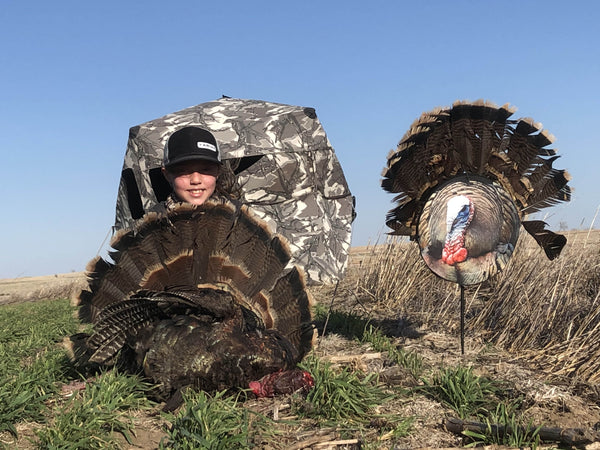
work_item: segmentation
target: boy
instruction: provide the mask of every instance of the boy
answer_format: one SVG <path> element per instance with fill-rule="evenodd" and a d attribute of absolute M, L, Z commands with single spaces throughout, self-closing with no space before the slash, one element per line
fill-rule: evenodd
<path fill-rule="evenodd" d="M 234 177 L 229 165 L 223 164 L 217 141 L 211 132 L 196 126 L 187 126 L 176 131 L 170 136 L 166 144 L 162 170 L 163 174 L 172 187 L 173 191 L 164 203 L 168 211 L 177 203 L 183 202 L 201 206 L 208 198 L 224 198 L 231 199 L 233 193 Z"/>

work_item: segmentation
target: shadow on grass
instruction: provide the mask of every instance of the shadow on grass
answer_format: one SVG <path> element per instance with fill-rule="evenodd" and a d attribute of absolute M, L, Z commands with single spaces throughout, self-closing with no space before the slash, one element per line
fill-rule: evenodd
<path fill-rule="evenodd" d="M 374 319 L 368 319 L 354 314 L 334 310 L 330 311 L 322 309 L 315 312 L 315 324 L 320 336 L 326 335 L 328 333 L 335 333 L 350 339 L 357 339 L 362 340 L 366 330 L 371 326 L 379 330 L 384 335 L 391 338 L 400 337 L 404 337 L 414 339 L 423 335 L 416 330 L 417 324 L 413 324 L 406 318 L 397 318 L 393 319 L 387 318 L 382 320 Z"/>

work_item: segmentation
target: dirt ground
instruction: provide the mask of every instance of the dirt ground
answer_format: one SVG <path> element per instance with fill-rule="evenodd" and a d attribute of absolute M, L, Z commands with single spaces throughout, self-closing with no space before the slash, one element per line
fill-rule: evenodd
<path fill-rule="evenodd" d="M 466 354 L 461 356 L 457 336 L 424 329 L 408 334 L 402 332 L 403 323 L 394 323 L 394 317 L 387 317 L 389 323 L 396 327 L 398 343 L 405 349 L 418 352 L 430 367 L 470 365 L 478 375 L 505 380 L 526 399 L 527 415 L 533 424 L 562 428 L 580 428 L 594 436 L 600 429 L 600 387 L 578 384 L 565 380 L 548 381 L 548 375 L 529 364 L 525 358 L 495 350 L 491 350 L 471 335 L 466 341 Z M 392 447 L 382 440 L 379 448 L 410 449 L 440 449 L 461 448 L 463 442 L 459 436 L 446 430 L 444 424 L 452 412 L 435 401 L 419 398 L 399 402 L 384 412 L 416 417 L 412 434 Z M 327 333 L 318 340 L 316 351 L 318 356 L 344 366 L 370 372 L 378 372 L 383 380 L 392 385 L 408 387 L 414 382 L 406 372 L 387 362 L 385 356 L 364 345 L 335 334 Z M 67 297 L 79 292 L 86 282 L 84 272 L 0 280 L 0 305 L 29 301 Z M 289 448 L 340 449 L 362 448 L 358 443 L 341 439 L 336 430 L 324 429 L 289 437 Z M 136 434 L 133 446 L 124 442 L 124 449 L 155 449 L 165 435 L 164 428 L 167 424 L 161 422 L 157 415 L 148 414 L 136 417 Z M 285 416 L 285 398 L 252 400 L 246 405 L 270 416 Z M 29 448 L 25 438 L 32 435 L 31 424 L 19 424 L 17 428 L 22 437 L 15 448 Z M 314 289 L 316 300 L 329 303 L 333 289 Z M 354 300 L 349 297 L 336 300 L 336 309 L 345 308 L 352 309 Z M 600 442 L 579 446 L 588 450 L 600 449 Z M 550 446 L 542 448 L 572 448 Z"/>

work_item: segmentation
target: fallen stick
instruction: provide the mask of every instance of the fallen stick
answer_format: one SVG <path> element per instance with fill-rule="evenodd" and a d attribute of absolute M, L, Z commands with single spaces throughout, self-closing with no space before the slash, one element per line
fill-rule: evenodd
<path fill-rule="evenodd" d="M 288 447 L 289 450 L 298 450 L 313 446 L 316 444 L 324 442 L 329 442 L 333 440 L 338 439 L 336 433 L 329 433 L 331 434 L 315 436 L 304 440 Z"/>
<path fill-rule="evenodd" d="M 600 442 L 600 433 L 594 431 L 577 428 L 560 428 L 540 427 L 537 433 L 541 441 L 550 441 L 573 446 L 579 446 L 589 444 L 593 442 Z M 487 424 L 479 422 L 470 421 L 466 421 L 453 417 L 444 420 L 444 426 L 447 430 L 456 434 L 461 434 L 465 431 L 470 431 L 484 434 L 490 431 L 495 435 L 503 435 L 514 432 L 511 427 L 499 424 Z M 518 432 L 524 435 L 526 431 L 532 432 L 538 428 L 532 426 L 527 430 L 523 427 L 519 427 Z"/>
<path fill-rule="evenodd" d="M 380 359 L 382 356 L 381 352 L 377 352 L 375 353 L 367 353 L 348 355 L 342 355 L 325 357 L 326 360 L 333 363 L 346 363 L 358 360 L 363 360 Z"/>
<path fill-rule="evenodd" d="M 360 440 L 356 439 L 346 439 L 344 440 L 336 440 L 324 442 L 320 442 L 313 444 L 313 447 L 331 447 L 345 445 L 358 444 Z"/>

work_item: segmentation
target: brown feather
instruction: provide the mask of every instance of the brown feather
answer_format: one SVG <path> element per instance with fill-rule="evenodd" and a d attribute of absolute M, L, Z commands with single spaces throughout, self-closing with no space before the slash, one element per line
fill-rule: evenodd
<path fill-rule="evenodd" d="M 526 230 L 544 250 L 548 258 L 551 260 L 555 259 L 561 253 L 562 249 L 566 244 L 567 240 L 565 236 L 553 232 L 545 229 L 546 223 L 542 221 L 538 220 L 536 221 L 523 221 L 522 224 Z"/>

